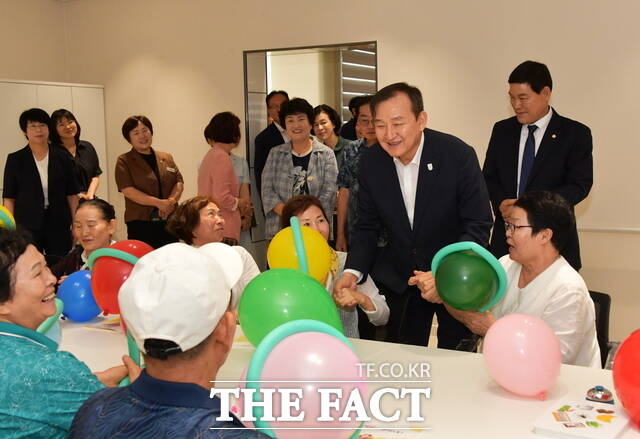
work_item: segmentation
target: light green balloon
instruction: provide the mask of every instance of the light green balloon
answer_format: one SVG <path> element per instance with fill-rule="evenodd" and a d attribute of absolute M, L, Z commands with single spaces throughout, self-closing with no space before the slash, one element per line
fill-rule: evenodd
<path fill-rule="evenodd" d="M 327 324 L 344 333 L 336 306 L 327 290 L 316 280 L 298 270 L 281 268 L 272 269 L 262 273 L 251 281 L 245 288 L 240 301 L 238 311 L 240 324 L 245 335 L 252 345 L 257 346 L 268 333 L 282 324 L 292 321 L 303 319 L 316 320 Z"/>

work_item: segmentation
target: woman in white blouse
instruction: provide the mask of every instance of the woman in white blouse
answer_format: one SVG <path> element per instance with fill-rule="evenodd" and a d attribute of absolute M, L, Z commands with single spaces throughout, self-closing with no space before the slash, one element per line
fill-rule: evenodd
<path fill-rule="evenodd" d="M 487 312 L 460 311 L 447 306 L 448 312 L 476 334 L 484 336 L 491 325 L 498 319 L 508 314 L 519 313 L 537 316 L 547 323 L 557 336 L 560 343 L 563 363 L 601 368 L 601 359 L 596 333 L 594 305 L 584 280 L 560 254 L 572 229 L 575 220 L 572 210 L 561 196 L 547 191 L 530 191 L 518 198 L 505 221 L 506 234 L 509 254 L 499 259 L 507 274 L 507 291 L 503 300 Z M 421 290 L 423 298 L 432 302 L 442 303 L 433 284 L 417 278 L 417 284 Z"/>

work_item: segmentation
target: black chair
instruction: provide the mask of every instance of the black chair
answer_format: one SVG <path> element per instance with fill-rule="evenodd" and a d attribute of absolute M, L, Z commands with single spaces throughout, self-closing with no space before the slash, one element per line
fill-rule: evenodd
<path fill-rule="evenodd" d="M 601 357 L 602 367 L 605 368 L 609 347 L 609 322 L 611 299 L 609 295 L 604 293 L 593 291 L 589 291 L 591 297 L 595 306 L 595 312 L 597 336 Z"/>

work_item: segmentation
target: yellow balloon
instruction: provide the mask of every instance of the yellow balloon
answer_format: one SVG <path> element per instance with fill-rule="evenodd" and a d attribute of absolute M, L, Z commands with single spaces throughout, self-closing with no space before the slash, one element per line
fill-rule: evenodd
<path fill-rule="evenodd" d="M 304 226 L 301 229 L 310 275 L 324 285 L 331 266 L 331 250 L 325 238 L 317 231 L 308 227 Z M 299 265 L 292 231 L 291 227 L 286 227 L 276 234 L 269 245 L 267 252 L 267 257 L 270 268 L 286 268 L 301 269 Z"/>
<path fill-rule="evenodd" d="M 5 207 L 0 204 L 0 227 L 5 228 L 9 230 L 15 230 L 16 226 L 15 220 L 13 216 L 9 210 Z"/>

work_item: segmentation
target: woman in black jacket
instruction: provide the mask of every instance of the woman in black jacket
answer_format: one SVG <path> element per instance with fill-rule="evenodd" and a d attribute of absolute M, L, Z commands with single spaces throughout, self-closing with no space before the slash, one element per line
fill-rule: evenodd
<path fill-rule="evenodd" d="M 99 177 L 102 172 L 97 154 L 92 144 L 88 141 L 80 140 L 81 128 L 79 123 L 73 114 L 69 111 L 65 109 L 60 109 L 53 112 L 51 116 L 51 120 L 49 129 L 51 144 L 59 147 L 64 151 L 68 153 L 74 165 L 74 174 L 80 188 L 78 196 L 81 199 L 93 199 L 98 188 L 99 184 Z"/>
<path fill-rule="evenodd" d="M 48 142 L 50 117 L 43 109 L 33 108 L 23 112 L 19 119 L 20 127 L 28 141 L 28 146 L 8 155 L 4 171 L 3 204 L 14 216 L 17 224 L 31 233 L 36 247 L 45 253 L 49 262 L 55 257 L 60 257 L 67 254 L 72 244 L 70 227 L 72 215 L 77 206 L 79 189 L 73 174 L 73 164 L 66 153 L 58 148 L 50 148 Z"/>

